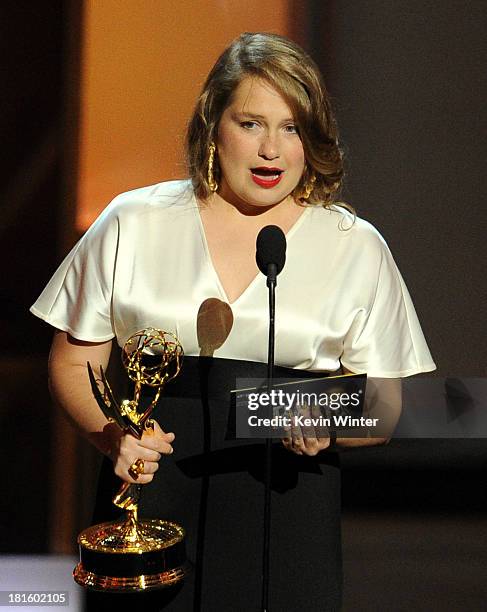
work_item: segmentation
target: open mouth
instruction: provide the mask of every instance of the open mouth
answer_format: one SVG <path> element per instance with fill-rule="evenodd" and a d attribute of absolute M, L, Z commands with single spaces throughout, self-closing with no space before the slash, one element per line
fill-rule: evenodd
<path fill-rule="evenodd" d="M 253 181 L 260 186 L 268 188 L 277 185 L 280 181 L 284 172 L 282 169 L 274 167 L 258 167 L 256 168 L 251 168 L 251 173 Z"/>
<path fill-rule="evenodd" d="M 251 170 L 252 174 L 262 178 L 274 179 L 280 176 L 284 171 L 278 168 L 257 167 L 259 168 L 252 168 Z"/>

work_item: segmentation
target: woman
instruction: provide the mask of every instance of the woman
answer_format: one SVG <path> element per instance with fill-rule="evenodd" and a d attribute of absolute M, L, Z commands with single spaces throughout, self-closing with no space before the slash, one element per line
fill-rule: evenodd
<path fill-rule="evenodd" d="M 141 597 L 166 610 L 259 610 L 261 581 L 263 477 L 263 445 L 228 438 L 228 393 L 239 377 L 265 376 L 267 354 L 267 289 L 255 263 L 255 240 L 262 226 L 279 225 L 287 236 L 287 263 L 278 279 L 275 362 L 285 373 L 350 371 L 384 379 L 376 390 L 376 405 L 386 405 L 390 427 L 397 421 L 400 408 L 399 377 L 435 369 L 412 304 L 387 246 L 374 228 L 335 203 L 342 180 L 342 159 L 328 97 L 317 67 L 299 47 L 283 37 L 269 34 L 243 34 L 230 45 L 211 70 L 190 121 L 187 140 L 190 180 L 169 182 L 133 191 L 117 197 L 69 254 L 31 311 L 57 328 L 49 361 L 52 393 L 79 430 L 106 455 L 98 494 L 96 521 L 110 518 L 112 493 L 117 484 L 112 471 L 125 482 L 152 483 L 142 494 L 142 515 L 175 519 L 187 528 L 188 555 L 196 569 L 179 587 Z M 273 445 L 273 501 L 270 570 L 270 607 L 275 610 L 339 610 L 341 597 L 339 466 L 328 437 L 293 431 L 294 435 Z M 120 347 L 133 332 L 151 326 L 176 333 L 189 357 L 173 387 L 168 386 L 154 418 L 163 425 L 139 440 L 107 423 L 93 399 L 85 363 L 107 365 L 114 336 Z M 386 442 L 387 431 L 381 437 L 337 440 L 338 447 Z M 144 460 L 144 471 L 135 481 L 129 470 L 137 459 Z"/>

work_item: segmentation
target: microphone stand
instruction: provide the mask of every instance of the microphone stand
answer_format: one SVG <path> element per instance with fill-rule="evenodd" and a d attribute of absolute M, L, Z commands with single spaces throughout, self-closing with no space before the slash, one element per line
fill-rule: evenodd
<path fill-rule="evenodd" d="M 270 555 L 270 534 L 271 512 L 271 489 L 272 467 L 272 438 L 267 437 L 265 447 L 265 485 L 264 508 L 264 535 L 263 558 L 262 608 L 262 612 L 269 612 L 268 602 L 269 598 L 269 577 Z M 270 263 L 267 270 L 267 286 L 269 289 L 269 325 L 268 348 L 267 379 L 267 389 L 270 394 L 273 383 L 274 352 L 275 338 L 275 290 L 277 282 L 277 268 L 276 264 Z M 269 409 L 272 410 L 272 403 Z"/>

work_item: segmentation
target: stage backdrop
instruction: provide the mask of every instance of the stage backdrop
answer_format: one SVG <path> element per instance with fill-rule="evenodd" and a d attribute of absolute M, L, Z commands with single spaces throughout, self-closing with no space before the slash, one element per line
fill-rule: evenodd
<path fill-rule="evenodd" d="M 101 2 L 85 2 L 83 30 L 84 35 L 81 68 L 81 101 L 77 227 L 81 232 L 118 192 L 144 185 L 186 176 L 183 146 L 185 127 L 205 78 L 215 60 L 228 43 L 242 32 L 259 30 L 292 35 L 301 22 L 287 0 L 264 2 L 260 0 L 234 1 L 179 0 L 175 2 L 134 2 L 130 0 L 105 0 Z"/>

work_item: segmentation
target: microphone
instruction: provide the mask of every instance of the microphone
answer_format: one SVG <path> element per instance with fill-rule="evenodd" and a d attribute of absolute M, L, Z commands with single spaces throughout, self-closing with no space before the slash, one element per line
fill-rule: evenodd
<path fill-rule="evenodd" d="M 261 229 L 257 237 L 256 244 L 256 261 L 259 269 L 267 278 L 267 286 L 269 287 L 271 283 L 276 284 L 276 277 L 282 270 L 285 264 L 286 256 L 286 239 L 284 233 L 278 226 L 272 225 L 268 225 Z"/>
<path fill-rule="evenodd" d="M 286 257 L 286 239 L 284 233 L 278 226 L 270 225 L 262 228 L 257 237 L 256 244 L 256 261 L 259 269 L 267 278 L 267 286 L 269 290 L 269 329 L 267 375 L 267 386 L 269 392 L 272 388 L 273 379 L 275 332 L 275 290 L 277 282 L 276 277 L 283 269 Z M 269 608 L 270 544 L 271 518 L 271 490 L 272 468 L 272 440 L 268 436 L 265 447 L 265 481 L 264 504 L 264 520 L 262 574 L 261 611 L 268 612 Z"/>

